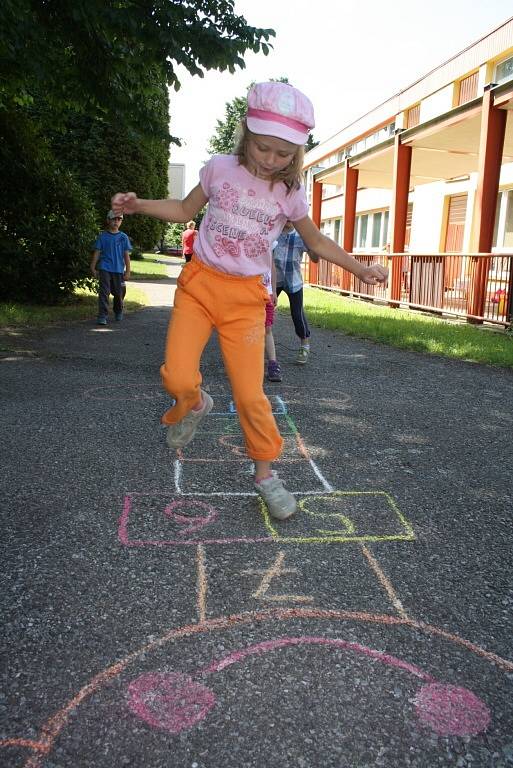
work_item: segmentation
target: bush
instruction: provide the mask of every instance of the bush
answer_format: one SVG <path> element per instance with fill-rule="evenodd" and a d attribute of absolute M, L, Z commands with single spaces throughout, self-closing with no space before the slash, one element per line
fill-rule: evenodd
<path fill-rule="evenodd" d="M 0 299 L 46 303 L 55 303 L 71 295 L 77 286 L 92 286 L 93 282 L 89 272 L 90 254 L 97 232 L 94 209 L 87 195 L 69 172 L 62 168 L 43 139 L 28 119 L 17 114 L 4 113 L 0 113 L 0 161 L 4 176 L 10 182 L 0 186 L 0 251 L 2 258 L 2 280 L 0 286 Z"/>

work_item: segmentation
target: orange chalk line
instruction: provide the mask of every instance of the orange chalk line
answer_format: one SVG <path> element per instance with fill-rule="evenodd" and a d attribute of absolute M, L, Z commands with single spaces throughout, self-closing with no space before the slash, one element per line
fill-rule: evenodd
<path fill-rule="evenodd" d="M 40 742 L 28 739 L 20 738 L 10 738 L 6 739 L 0 739 L 0 748 L 5 747 L 25 747 L 32 750 L 36 752 L 40 752 L 44 753 L 48 751 L 47 745 Z"/>
<path fill-rule="evenodd" d="M 200 623 L 205 622 L 206 616 L 206 601 L 208 586 L 207 580 L 205 550 L 203 545 L 199 544 L 197 548 L 196 562 L 197 566 L 197 597 L 198 619 Z"/>
<path fill-rule="evenodd" d="M 267 595 L 272 579 L 276 578 L 284 574 L 293 573 L 297 573 L 299 569 L 293 568 L 282 568 L 286 553 L 280 550 L 273 565 L 268 570 L 258 569 L 251 569 L 242 571 L 242 575 L 257 575 L 264 574 L 262 579 L 255 592 L 250 595 L 254 598 L 274 602 L 287 602 L 291 601 L 298 602 L 313 602 L 313 597 L 302 595 L 291 595 L 286 594 L 276 595 Z"/>
<path fill-rule="evenodd" d="M 249 612 L 207 620 L 202 623 L 185 626 L 168 632 L 161 637 L 145 645 L 93 677 L 71 700 L 42 726 L 40 740 L 34 743 L 34 748 L 45 754 L 49 753 L 55 740 L 67 723 L 70 715 L 82 702 L 101 687 L 122 673 L 130 664 L 149 652 L 182 638 L 216 630 L 230 629 L 234 626 L 273 620 L 278 621 L 286 621 L 290 619 L 308 619 L 350 621 L 359 621 L 392 626 L 404 626 L 421 631 L 428 635 L 433 635 L 441 637 L 463 647 L 507 672 L 513 672 L 513 661 L 505 659 L 459 636 L 423 622 L 385 614 L 372 614 L 366 612 L 297 607 L 286 609 L 271 609 L 259 612 Z M 24 768 L 39 768 L 43 755 L 34 755 L 25 763 Z M 9 746 L 4 742 L 0 742 L 0 746 Z M 27 740 L 26 745 L 32 748 L 31 743 Z"/>
<path fill-rule="evenodd" d="M 310 456 L 305 444 L 299 432 L 296 430 L 295 436 L 296 442 L 298 449 L 299 453 L 308 461 L 310 461 Z"/>
<path fill-rule="evenodd" d="M 390 581 L 381 568 L 378 562 L 366 545 L 360 543 L 361 550 L 385 591 L 389 597 L 392 604 L 402 618 L 409 619 L 409 618 L 400 601 Z"/>

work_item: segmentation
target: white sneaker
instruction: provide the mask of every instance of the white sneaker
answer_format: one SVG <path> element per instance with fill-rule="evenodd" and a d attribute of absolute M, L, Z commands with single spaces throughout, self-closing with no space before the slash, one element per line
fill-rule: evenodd
<path fill-rule="evenodd" d="M 301 346 L 298 351 L 296 359 L 296 363 L 301 365 L 306 363 L 308 359 L 310 352 L 310 348 L 306 346 Z"/>
<path fill-rule="evenodd" d="M 182 448 L 191 442 L 202 419 L 212 410 L 213 404 L 213 400 L 207 392 L 200 389 L 204 406 L 198 411 L 192 410 L 180 421 L 174 424 L 169 425 L 167 432 L 166 440 L 169 447 L 173 449 Z"/>
<path fill-rule="evenodd" d="M 265 503 L 269 513 L 274 518 L 280 520 L 285 520 L 296 512 L 296 499 L 290 492 L 285 489 L 283 482 L 278 476 L 276 472 L 272 470 L 272 477 L 254 483 L 255 488 Z"/>

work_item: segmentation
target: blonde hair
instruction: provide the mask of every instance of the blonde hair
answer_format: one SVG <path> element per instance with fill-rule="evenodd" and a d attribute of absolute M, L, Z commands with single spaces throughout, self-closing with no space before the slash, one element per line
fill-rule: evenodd
<path fill-rule="evenodd" d="M 195 228 L 195 222 L 196 221 L 192 220 L 186 223 L 187 228 L 189 229 L 194 226 Z"/>
<path fill-rule="evenodd" d="M 293 190 L 300 188 L 302 184 L 302 170 L 304 158 L 304 147 L 299 144 L 293 158 L 287 167 L 282 170 L 275 173 L 271 178 L 271 188 L 276 182 L 283 181 L 288 190 L 287 194 Z M 233 153 L 238 157 L 239 165 L 247 166 L 247 145 L 250 138 L 255 135 L 248 129 L 245 118 L 240 124 L 235 134 Z"/>

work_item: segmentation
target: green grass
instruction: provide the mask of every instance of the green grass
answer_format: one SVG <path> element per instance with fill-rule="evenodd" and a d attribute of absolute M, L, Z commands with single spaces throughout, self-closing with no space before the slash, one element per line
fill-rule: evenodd
<path fill-rule="evenodd" d="M 98 310 L 98 298 L 96 293 L 81 289 L 77 291 L 74 297 L 64 304 L 55 306 L 43 305 L 34 305 L 14 303 L 0 303 L 0 328 L 30 327 L 39 328 L 61 322 L 71 322 L 95 318 Z M 128 312 L 140 309 L 148 303 L 147 297 L 142 290 L 134 287 L 128 283 L 124 309 Z"/>
<path fill-rule="evenodd" d="M 143 254 L 143 260 L 131 260 L 131 280 L 149 280 L 153 281 L 162 280 L 167 278 L 167 269 L 166 264 L 160 263 L 156 263 L 154 259 L 162 257 L 153 254 Z"/>
<path fill-rule="evenodd" d="M 348 335 L 361 337 L 399 348 L 430 354 L 505 367 L 513 367 L 513 337 L 502 331 L 494 332 L 481 327 L 435 318 L 412 311 L 393 309 L 343 297 L 337 294 L 312 288 L 304 288 L 304 306 L 309 321 L 312 326 L 341 331 Z M 288 300 L 285 294 L 280 295 L 279 310 L 288 312 Z"/>
<path fill-rule="evenodd" d="M 83 289 L 78 289 L 72 299 L 61 305 L 36 305 L 13 303 L 0 303 L 0 328 L 10 327 L 44 327 L 54 323 L 79 321 L 96 317 L 98 306 L 97 294 Z M 148 298 L 142 290 L 134 286 L 132 281 L 145 280 L 153 281 L 165 279 L 167 275 L 167 269 L 165 264 L 155 263 L 155 254 L 144 254 L 144 260 L 133 260 L 131 264 L 131 279 L 127 283 L 127 293 L 124 305 L 125 312 L 136 311 L 148 304 Z"/>

